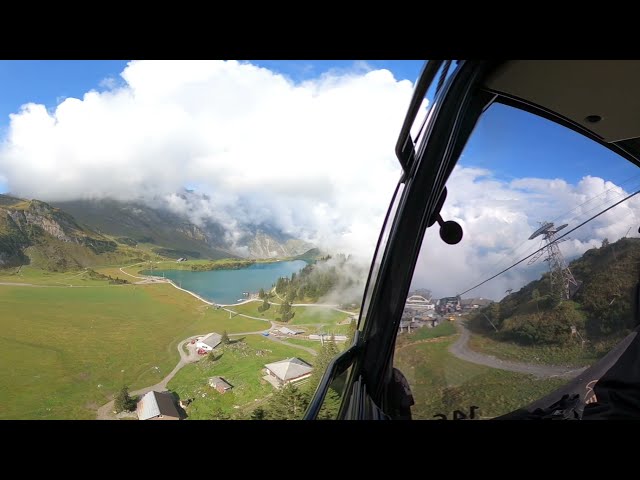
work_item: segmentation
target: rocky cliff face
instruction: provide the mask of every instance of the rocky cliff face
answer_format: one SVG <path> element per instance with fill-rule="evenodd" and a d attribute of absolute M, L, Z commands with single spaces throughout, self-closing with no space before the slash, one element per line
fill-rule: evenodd
<path fill-rule="evenodd" d="M 32 209 L 36 211 L 28 210 L 7 210 L 7 214 L 13 221 L 19 229 L 25 232 L 33 229 L 33 227 L 38 227 L 48 234 L 60 240 L 68 242 L 76 241 L 79 239 L 71 234 L 72 230 L 57 219 L 53 218 L 50 212 L 42 212 L 42 209 Z"/>
<path fill-rule="evenodd" d="M 185 224 L 178 226 L 177 230 L 183 234 L 188 238 L 199 241 L 210 243 L 208 237 L 204 231 L 199 227 L 193 224 L 185 223 Z"/>
<path fill-rule="evenodd" d="M 95 253 L 101 253 L 116 250 L 116 244 L 99 234 L 82 228 L 77 223 L 72 216 L 43 202 L 37 200 L 25 201 L 18 199 L 18 202 L 0 201 L 0 267 L 26 263 L 27 260 L 23 250 L 32 245 L 46 243 L 48 238 L 52 237 L 63 242 L 72 243 L 88 247 Z"/>
<path fill-rule="evenodd" d="M 262 231 L 257 231 L 254 237 L 247 244 L 250 256 L 257 258 L 264 258 L 287 257 L 299 255 L 314 247 L 312 245 L 300 240 L 290 239 L 283 242 L 279 241 L 272 236 Z"/>

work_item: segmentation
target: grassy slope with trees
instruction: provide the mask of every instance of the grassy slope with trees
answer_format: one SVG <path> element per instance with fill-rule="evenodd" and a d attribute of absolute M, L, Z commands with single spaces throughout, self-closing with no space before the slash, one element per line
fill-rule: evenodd
<path fill-rule="evenodd" d="M 187 410 L 190 419 L 210 419 L 249 418 L 256 405 L 274 392 L 273 387 L 261 378 L 264 374 L 264 365 L 292 357 L 298 357 L 314 366 L 316 360 L 308 352 L 267 339 L 257 335 L 232 340 L 230 344 L 218 346 L 214 351 L 214 360 L 206 358 L 195 364 L 186 366 L 168 383 L 168 388 L 178 394 L 181 399 L 193 399 Z M 212 376 L 219 376 L 233 386 L 231 390 L 222 395 L 207 384 L 207 379 Z"/>
<path fill-rule="evenodd" d="M 293 273 L 290 277 L 282 277 L 276 282 L 275 289 L 280 297 L 291 303 L 314 303 L 331 293 L 337 292 L 342 293 L 340 300 L 344 305 L 359 304 L 362 298 L 363 281 L 366 277 L 366 268 L 356 263 L 349 257 L 339 253 L 334 258 L 329 255 L 307 265 L 297 273 Z"/>
<path fill-rule="evenodd" d="M 605 240 L 600 248 L 589 249 L 582 257 L 571 262 L 570 267 L 576 279 L 582 284 L 571 300 L 560 301 L 550 293 L 550 283 L 548 273 L 506 297 L 498 303 L 491 304 L 478 314 L 470 316 L 468 324 L 471 330 L 483 336 L 471 339 L 471 346 L 505 358 L 536 362 L 578 365 L 588 364 L 603 356 L 610 348 L 634 327 L 632 301 L 640 270 L 640 238 L 624 238 L 612 244 Z M 482 313 L 489 317 L 499 331 L 495 332 Z"/>
<path fill-rule="evenodd" d="M 292 325 L 319 324 L 335 325 L 341 321 L 346 319 L 348 315 L 330 308 L 320 307 L 310 307 L 294 306 L 289 309 L 294 315 L 288 323 Z M 270 304 L 268 308 L 264 310 L 264 302 L 260 302 L 254 301 L 230 307 L 228 308 L 235 312 L 276 321 L 282 321 L 282 313 L 280 309 L 280 305 Z"/>

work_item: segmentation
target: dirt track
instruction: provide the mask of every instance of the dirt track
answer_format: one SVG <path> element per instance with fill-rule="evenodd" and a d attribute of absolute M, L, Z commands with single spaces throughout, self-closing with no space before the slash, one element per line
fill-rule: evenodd
<path fill-rule="evenodd" d="M 178 348 L 180 356 L 180 360 L 171 372 L 158 383 L 154 385 L 130 392 L 131 396 L 138 395 L 142 395 L 152 390 L 161 391 L 167 390 L 167 384 L 181 368 L 190 363 L 198 362 L 202 358 L 196 353 L 195 348 L 191 347 L 190 341 L 198 337 L 202 337 L 204 335 L 197 335 L 188 338 L 179 343 Z M 97 409 L 97 420 L 113 420 L 117 419 L 116 415 L 113 412 L 114 402 L 113 400 Z M 182 347 L 186 343 L 187 343 L 190 353 L 186 354 Z"/>
<path fill-rule="evenodd" d="M 500 359 L 493 356 L 480 353 L 469 349 L 468 344 L 470 337 L 470 331 L 460 322 L 456 324 L 460 332 L 460 336 L 456 342 L 449 347 L 449 352 L 458 358 L 465 361 L 498 369 L 533 375 L 539 377 L 549 378 L 554 377 L 566 377 L 571 378 L 577 376 L 587 368 L 585 367 L 576 369 L 558 366 L 533 364 L 514 362 Z"/>

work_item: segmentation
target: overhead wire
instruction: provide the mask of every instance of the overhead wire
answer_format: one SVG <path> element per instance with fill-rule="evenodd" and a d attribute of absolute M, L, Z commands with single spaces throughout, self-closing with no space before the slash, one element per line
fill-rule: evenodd
<path fill-rule="evenodd" d="M 552 223 L 564 217 L 568 214 L 609 192 L 637 178 L 640 178 L 640 174 L 636 174 L 628 178 L 603 192 L 588 199 L 579 205 L 561 214 L 557 217 L 551 220 Z M 515 257 L 517 252 L 526 244 L 529 242 L 528 238 L 521 242 L 517 247 L 513 248 L 506 253 L 487 270 L 489 271 L 494 270 L 511 258 Z M 610 199 L 606 199 L 602 202 L 600 202 L 595 206 L 586 211 L 584 211 L 566 221 L 568 224 L 584 216 L 610 202 Z M 620 196 L 627 193 L 618 191 L 613 194 Z M 640 184 L 635 184 L 633 190 L 640 189 Z M 485 275 L 479 275 L 477 278 L 483 277 Z"/>
<path fill-rule="evenodd" d="M 526 260 L 530 258 L 537 253 L 543 250 L 552 244 L 557 242 L 601 215 L 612 209 L 633 197 L 636 195 L 640 194 L 640 190 L 638 190 L 596 214 L 591 217 L 552 241 L 528 255 L 494 275 L 466 290 L 458 294 L 459 297 L 479 287 L 505 273 Z"/>

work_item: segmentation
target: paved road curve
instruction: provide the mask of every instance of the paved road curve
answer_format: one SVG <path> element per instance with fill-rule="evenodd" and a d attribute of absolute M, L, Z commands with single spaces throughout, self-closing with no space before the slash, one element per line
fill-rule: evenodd
<path fill-rule="evenodd" d="M 457 327 L 461 333 L 459 338 L 454 344 L 450 346 L 449 351 L 458 358 L 465 361 L 498 369 L 533 375 L 540 377 L 566 377 L 571 378 L 576 376 L 583 372 L 587 367 L 577 369 L 559 366 L 530 364 L 502 360 L 490 355 L 483 354 L 469 349 L 468 344 L 470 337 L 470 331 L 460 322 L 456 322 Z"/>

